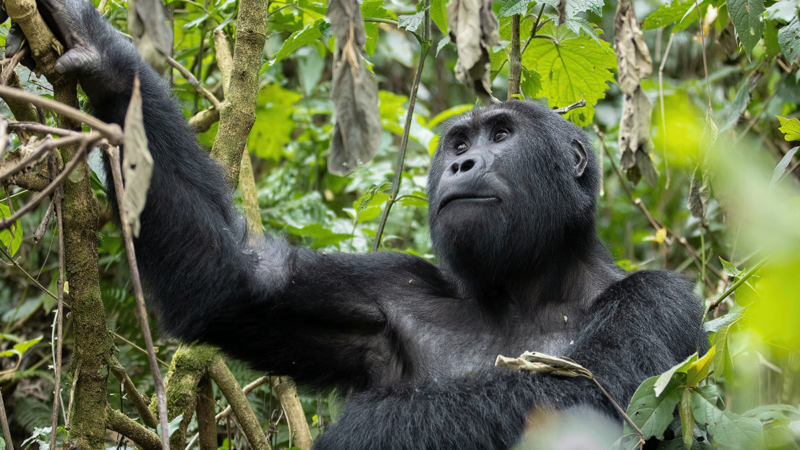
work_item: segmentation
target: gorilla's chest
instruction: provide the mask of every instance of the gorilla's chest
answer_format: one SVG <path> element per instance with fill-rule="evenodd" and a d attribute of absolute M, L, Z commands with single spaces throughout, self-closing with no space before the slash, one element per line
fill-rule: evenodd
<path fill-rule="evenodd" d="M 470 316 L 467 310 L 460 320 L 438 320 L 427 314 L 407 314 L 396 322 L 397 346 L 390 349 L 395 358 L 400 358 L 400 364 L 385 367 L 391 371 L 402 369 L 389 377 L 413 381 L 458 377 L 491 369 L 498 354 L 515 357 L 526 351 L 535 351 L 558 356 L 567 354 L 577 335 L 577 317 L 571 324 L 568 315 L 566 321 L 563 314 L 553 315 L 552 319 L 542 316 L 535 320 L 521 320 L 502 325 L 480 318 L 477 314 Z"/>

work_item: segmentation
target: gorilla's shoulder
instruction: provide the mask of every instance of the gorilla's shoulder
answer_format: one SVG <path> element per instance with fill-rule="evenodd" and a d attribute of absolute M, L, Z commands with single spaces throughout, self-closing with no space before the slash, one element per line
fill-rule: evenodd
<path fill-rule="evenodd" d="M 647 270 L 628 274 L 623 278 L 609 286 L 602 295 L 608 301 L 617 302 L 621 305 L 649 311 L 655 311 L 659 314 L 688 316 L 699 321 L 702 316 L 702 305 L 700 299 L 692 292 L 692 285 L 683 275 L 667 270 Z"/>

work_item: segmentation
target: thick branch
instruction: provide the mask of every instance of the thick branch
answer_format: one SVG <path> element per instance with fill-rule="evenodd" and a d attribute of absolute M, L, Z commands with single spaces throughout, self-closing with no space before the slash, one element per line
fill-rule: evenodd
<path fill-rule="evenodd" d="M 242 391 L 232 374 L 221 358 L 220 358 L 210 364 L 209 370 L 209 374 L 229 403 L 240 424 L 243 431 L 251 447 L 255 450 L 269 450 L 270 446 L 255 414 L 249 404 L 245 395 Z"/>
<path fill-rule="evenodd" d="M 143 423 L 151 428 L 156 428 L 158 424 L 158 420 L 153 413 L 148 407 L 150 400 L 146 395 L 142 394 L 138 391 L 124 368 L 115 357 L 112 356 L 109 361 L 109 367 L 116 378 L 122 383 L 124 391 L 127 393 L 129 398 L 137 410 Z"/>

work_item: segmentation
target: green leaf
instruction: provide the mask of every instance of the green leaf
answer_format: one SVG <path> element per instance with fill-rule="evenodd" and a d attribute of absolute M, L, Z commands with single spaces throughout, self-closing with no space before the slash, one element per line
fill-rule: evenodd
<path fill-rule="evenodd" d="M 289 143 L 296 124 L 292 118 L 293 105 L 302 98 L 301 94 L 293 91 L 283 89 L 277 82 L 266 86 L 259 92 L 258 101 L 259 106 L 256 111 L 256 120 L 248 137 L 248 150 L 265 159 L 279 160 L 283 154 L 285 145 Z"/>
<path fill-rule="evenodd" d="M 523 66 L 522 73 L 521 88 L 522 92 L 532 98 L 536 98 L 542 88 L 541 77 L 539 73 L 534 70 L 529 70 Z"/>
<path fill-rule="evenodd" d="M 44 336 L 39 336 L 39 337 L 28 341 L 17 343 L 19 344 L 14 345 L 13 349 L 19 353 L 20 357 L 24 355 L 28 349 L 40 342 Z"/>
<path fill-rule="evenodd" d="M 743 417 L 729 411 L 721 411 L 707 398 L 696 390 L 692 390 L 692 411 L 697 422 L 701 424 L 705 424 L 715 443 L 724 446 L 738 448 L 763 448 L 763 437 L 761 423 L 756 419 Z"/>
<path fill-rule="evenodd" d="M 781 50 L 790 63 L 800 63 L 800 17 L 795 17 L 789 24 L 781 28 L 778 32 L 778 39 Z"/>
<path fill-rule="evenodd" d="M 14 256 L 21 246 L 23 233 L 20 220 L 17 220 L 11 227 L 1 230 L 0 231 L 0 243 L 9 250 L 10 256 Z M 12 215 L 8 206 L 0 204 L 0 218 L 10 217 Z"/>
<path fill-rule="evenodd" d="M 604 97 L 609 83 L 613 82 L 612 70 L 616 69 L 616 57 L 609 44 L 603 41 L 597 41 L 586 35 L 576 36 L 570 31 L 563 39 L 551 38 L 538 38 L 532 40 L 522 57 L 523 65 L 529 70 L 535 70 L 541 77 L 541 94 L 547 98 L 550 107 L 565 107 L 582 99 L 586 99 L 586 106 L 569 112 L 565 117 L 580 126 L 585 126 L 592 122 L 596 102 Z"/>
<path fill-rule="evenodd" d="M 673 0 L 672 2 L 663 5 L 646 17 L 642 23 L 641 29 L 647 30 L 661 28 L 674 24 L 681 21 L 689 10 L 695 5 L 695 0 Z"/>
<path fill-rule="evenodd" d="M 410 32 L 416 34 L 418 29 L 422 25 L 425 14 L 425 10 L 420 11 L 413 15 L 402 15 L 398 16 L 398 28 L 405 29 Z"/>
<path fill-rule="evenodd" d="M 291 34 L 284 42 L 281 48 L 270 63 L 270 64 L 274 64 L 288 56 L 301 47 L 311 44 L 322 37 L 322 33 L 321 28 L 325 23 L 324 19 L 320 19 L 311 24 L 307 25 L 302 29 Z"/>
<path fill-rule="evenodd" d="M 498 17 L 510 17 L 518 14 L 523 15 L 527 12 L 528 5 L 530 2 L 530 0 L 500 0 L 500 9 L 498 12 Z"/>
<path fill-rule="evenodd" d="M 704 332 L 709 333 L 717 332 L 723 327 L 729 325 L 735 322 L 742 317 L 744 309 L 741 306 L 735 305 L 727 314 L 723 316 L 713 320 L 709 321 L 704 324 Z"/>
<path fill-rule="evenodd" d="M 770 184 L 770 188 L 774 186 L 783 175 L 794 156 L 797 152 L 800 147 L 794 147 L 787 152 L 775 168 L 773 174 Z"/>
<path fill-rule="evenodd" d="M 694 440 L 693 435 L 695 421 L 692 413 L 691 402 L 691 389 L 684 388 L 679 407 L 679 412 L 682 430 L 682 434 L 683 442 L 687 449 L 691 449 Z"/>
<path fill-rule="evenodd" d="M 645 440 L 654 437 L 658 439 L 664 439 L 664 432 L 673 420 L 673 412 L 681 397 L 681 387 L 676 383 L 671 383 L 661 396 L 655 396 L 654 386 L 659 377 L 655 376 L 644 381 L 634 394 L 626 413 L 643 432 Z M 624 433 L 634 432 L 626 422 Z"/>
<path fill-rule="evenodd" d="M 763 0 L 726 0 L 728 10 L 738 36 L 749 59 L 752 50 L 761 38 L 765 27 L 762 17 L 765 11 Z"/>
<path fill-rule="evenodd" d="M 604 0 L 567 0 L 565 10 L 567 20 L 571 19 L 579 13 L 589 11 L 599 16 L 602 16 L 602 9 L 604 4 Z M 551 6 L 557 9 L 561 0 L 542 0 L 540 2 Z"/>
<path fill-rule="evenodd" d="M 788 23 L 798 16 L 798 7 L 800 7 L 800 3 L 796 0 L 780 0 L 766 9 L 767 13 L 767 19 L 774 20 L 781 20 Z"/>
<path fill-rule="evenodd" d="M 796 118 L 791 119 L 787 119 L 780 116 L 776 116 L 779 120 L 781 124 L 779 130 L 785 134 L 785 141 L 793 141 L 800 140 L 800 120 Z M 798 36 L 798 40 L 800 40 L 800 36 Z"/>
<path fill-rule="evenodd" d="M 698 385 L 700 381 L 708 377 L 712 361 L 716 351 L 716 347 L 712 346 L 704 356 L 691 364 L 687 371 L 687 375 L 685 384 L 690 387 L 694 387 Z"/>
<path fill-rule="evenodd" d="M 449 38 L 449 30 L 447 22 L 446 8 L 445 6 L 447 2 L 446 0 L 431 0 L 430 7 L 430 13 L 431 19 L 434 23 L 437 26 L 444 36 Z M 438 49 L 437 52 L 438 55 Z"/>
<path fill-rule="evenodd" d="M 432 118 L 427 122 L 426 127 L 429 129 L 434 129 L 438 125 L 443 122 L 455 116 L 460 115 L 469 111 L 473 109 L 474 105 L 470 104 L 463 104 L 448 108 L 447 110 L 443 111 Z"/>
<path fill-rule="evenodd" d="M 665 372 L 658 376 L 656 381 L 654 384 L 654 392 L 656 397 L 660 396 L 671 382 L 678 382 L 680 381 L 674 378 L 674 374 L 685 374 L 693 363 L 697 361 L 697 353 L 695 353 L 682 362 L 674 366 Z"/>

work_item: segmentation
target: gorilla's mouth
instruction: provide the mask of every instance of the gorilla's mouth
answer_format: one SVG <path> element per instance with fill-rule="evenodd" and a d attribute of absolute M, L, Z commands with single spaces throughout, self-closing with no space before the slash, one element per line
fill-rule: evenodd
<path fill-rule="evenodd" d="M 501 202 L 500 198 L 493 196 L 481 196 L 469 194 L 453 194 L 448 196 L 447 196 L 441 201 L 439 206 L 438 211 L 440 211 L 450 204 L 454 202 L 461 201 L 465 201 L 481 203 L 490 202 Z"/>

